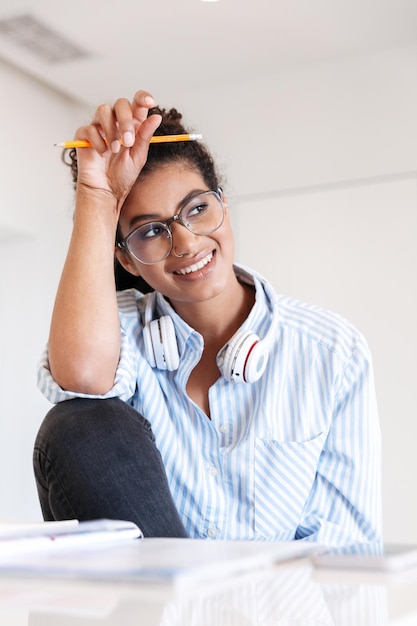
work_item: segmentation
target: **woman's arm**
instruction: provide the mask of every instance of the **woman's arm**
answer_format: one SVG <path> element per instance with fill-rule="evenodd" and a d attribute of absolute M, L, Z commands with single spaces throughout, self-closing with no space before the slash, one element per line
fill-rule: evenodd
<path fill-rule="evenodd" d="M 114 250 L 116 229 L 122 205 L 145 163 L 150 139 L 160 122 L 160 116 L 148 116 L 148 109 L 156 104 L 147 92 L 137 92 L 131 104 L 126 100 L 118 100 L 112 108 L 105 104 L 98 108 L 91 124 L 77 130 L 76 138 L 89 140 L 93 147 L 77 150 L 78 176 L 73 231 L 54 306 L 49 339 L 49 364 L 53 378 L 63 389 L 91 394 L 105 394 L 113 385 L 120 352 L 120 329 L 114 277 Z"/>

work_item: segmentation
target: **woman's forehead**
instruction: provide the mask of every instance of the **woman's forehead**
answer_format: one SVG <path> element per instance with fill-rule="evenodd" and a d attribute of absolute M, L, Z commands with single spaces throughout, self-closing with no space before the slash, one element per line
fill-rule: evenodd
<path fill-rule="evenodd" d="M 139 215 L 149 215 L 150 220 L 167 213 L 168 218 L 175 213 L 184 201 L 192 193 L 207 190 L 205 182 L 202 176 L 195 170 L 176 164 L 175 165 L 165 166 L 145 175 L 141 180 L 140 176 L 130 192 L 122 208 L 120 219 L 124 224 L 128 224 Z"/>

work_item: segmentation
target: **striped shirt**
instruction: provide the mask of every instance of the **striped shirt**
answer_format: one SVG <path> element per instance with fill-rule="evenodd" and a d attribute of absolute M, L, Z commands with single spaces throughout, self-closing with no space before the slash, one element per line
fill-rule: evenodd
<path fill-rule="evenodd" d="M 189 536 L 197 538 L 278 540 L 308 539 L 331 545 L 340 545 L 381 540 L 381 440 L 370 353 L 365 339 L 350 323 L 327 310 L 280 295 L 271 303 L 265 291 L 262 277 L 236 265 L 238 279 L 255 284 L 256 301 L 242 328 L 253 330 L 262 340 L 270 327 L 272 315 L 278 315 L 278 330 L 271 343 L 266 371 L 257 382 L 236 384 L 221 377 L 209 389 L 210 419 L 186 394 L 187 377 L 200 359 L 203 348 L 203 337 L 181 319 L 160 293 L 143 295 L 134 289 L 118 293 L 122 344 L 120 361 L 113 388 L 104 397 L 119 397 L 132 405 L 150 421 L 164 463 L 174 500 Z M 170 315 L 174 322 L 181 364 L 175 372 L 151 368 L 145 357 L 142 328 L 145 305 L 147 298 L 153 298 L 154 316 Z M 39 387 L 52 404 L 78 396 L 93 397 L 65 391 L 56 384 L 49 371 L 47 349 L 41 360 L 38 373 Z"/>

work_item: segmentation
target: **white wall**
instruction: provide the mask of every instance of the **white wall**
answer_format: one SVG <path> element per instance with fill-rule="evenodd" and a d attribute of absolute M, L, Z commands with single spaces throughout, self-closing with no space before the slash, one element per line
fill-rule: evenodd
<path fill-rule="evenodd" d="M 36 388 L 35 371 L 37 361 L 46 341 L 53 300 L 70 230 L 72 206 L 72 192 L 69 173 L 60 160 L 60 150 L 53 147 L 54 143 L 73 134 L 77 105 L 0 61 L 0 80 L 2 87 L 2 114 L 0 120 L 0 134 L 2 138 L 0 154 L 0 292 L 0 434 L 2 451 L 0 457 L 0 519 L 39 519 L 40 513 L 32 470 L 32 456 L 33 442 L 40 422 L 50 405 L 44 400 Z"/>
<path fill-rule="evenodd" d="M 374 353 L 384 446 L 384 497 L 386 538 L 417 541 L 417 506 L 412 489 L 417 466 L 412 444 L 417 435 L 415 384 L 416 373 L 415 288 L 414 283 L 417 185 L 417 84 L 412 79 L 417 69 L 417 47 L 408 47 L 359 58 L 341 59 L 331 64 L 299 68 L 279 74 L 252 78 L 247 83 L 205 84 L 160 103 L 179 107 L 196 130 L 202 133 L 227 175 L 226 185 L 237 235 L 237 258 L 264 271 L 279 290 L 331 307 L 350 317 L 367 335 Z M 70 137 L 80 112 L 73 103 L 5 67 L 0 66 L 7 87 L 9 112 L 0 121 L 3 143 L 7 137 L 10 148 L 1 154 L 3 175 L 7 172 L 1 191 L 0 223 L 29 234 L 0 244 L 2 293 L 17 294 L 1 304 L 1 366 L 0 423 L 2 440 L 10 451 L 0 468 L 2 497 L 0 517 L 32 516 L 38 511 L 30 469 L 31 443 L 46 405 L 34 387 L 34 366 L 46 337 L 53 297 L 70 227 L 71 193 L 68 175 L 51 146 L 66 131 Z M 321 238 L 321 247 L 307 248 L 312 238 L 299 230 L 297 256 L 289 244 L 300 219 Z M 348 239 L 332 246 L 340 222 Z M 334 268 L 344 269 L 335 290 Z M 372 238 L 372 259 L 365 236 L 357 237 L 358 231 Z M 393 293 L 398 300 L 398 306 L 384 304 Z M 16 299 L 21 292 L 27 304 L 23 310 Z M 261 232 L 266 232 L 268 246 L 253 243 L 262 241 Z M 15 142 L 22 134 L 26 140 L 24 147 Z M 6 257 L 13 270 L 4 271 Z M 379 236 L 373 239 L 374 225 Z M 277 233 L 276 245 L 271 234 Z"/>

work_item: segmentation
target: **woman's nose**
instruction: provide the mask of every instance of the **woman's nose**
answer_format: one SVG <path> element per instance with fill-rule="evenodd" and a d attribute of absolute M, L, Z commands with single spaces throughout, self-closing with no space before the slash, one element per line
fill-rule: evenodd
<path fill-rule="evenodd" d="M 195 235 L 179 222 L 171 224 L 172 240 L 172 251 L 175 257 L 181 257 L 192 254 L 197 250 L 199 235 Z"/>

